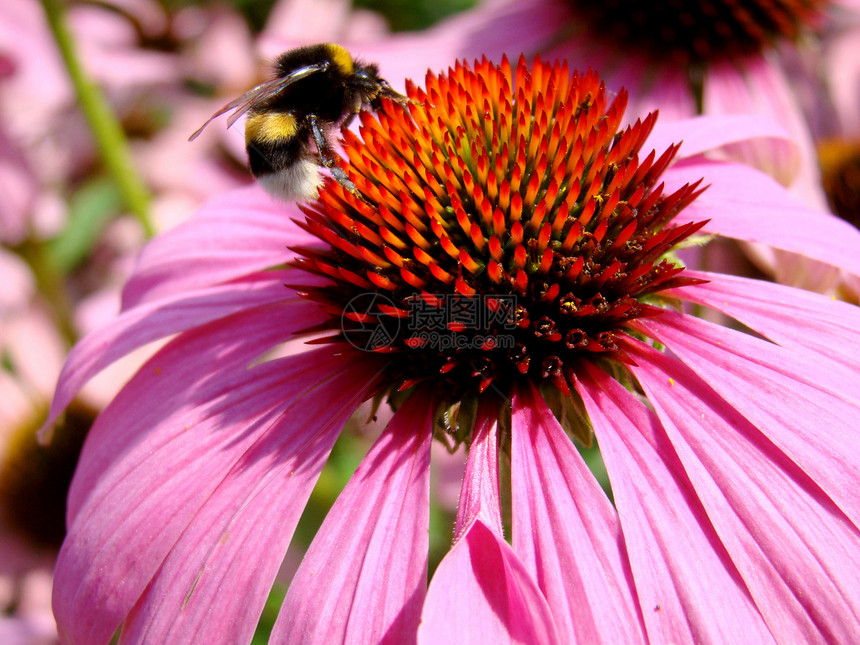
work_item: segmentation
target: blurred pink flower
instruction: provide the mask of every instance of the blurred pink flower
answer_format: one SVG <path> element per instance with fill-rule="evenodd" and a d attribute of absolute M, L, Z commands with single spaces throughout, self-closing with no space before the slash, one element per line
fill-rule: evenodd
<path fill-rule="evenodd" d="M 63 513 L 65 496 L 82 439 L 79 435 L 76 448 L 70 448 L 65 431 L 61 433 L 63 439 L 50 449 L 38 447 L 35 440 L 35 430 L 42 421 L 65 354 L 63 342 L 55 328 L 48 309 L 35 294 L 35 282 L 28 268 L 18 257 L 0 248 L 0 353 L 4 358 L 0 371 L 0 527 L 0 640 L 3 644 L 37 645 L 57 642 L 57 633 L 51 610 L 51 574 L 56 554 L 63 536 Z"/>
<path fill-rule="evenodd" d="M 453 18 L 444 28 L 457 54 L 470 58 L 484 54 L 497 58 L 501 53 L 540 52 L 543 56 L 558 55 L 580 68 L 589 67 L 602 70 L 610 90 L 625 86 L 637 95 L 631 99 L 631 112 L 639 117 L 659 107 L 662 118 L 685 118 L 697 114 L 754 114 L 776 121 L 797 141 L 809 161 L 813 148 L 807 127 L 782 61 L 793 57 L 797 41 L 801 50 L 816 31 L 860 16 L 860 4 L 855 0 L 842 0 L 791 6 L 786 3 L 740 8 L 731 3 L 687 7 L 681 11 L 666 3 L 655 4 L 648 13 L 638 9 L 634 3 L 612 2 L 597 5 L 569 0 L 489 0 L 470 13 Z M 747 151 L 786 185 L 793 182 L 799 160 L 796 151 L 785 148 L 761 156 L 760 149 Z"/>
<path fill-rule="evenodd" d="M 800 86 L 817 145 L 824 189 L 833 212 L 856 227 L 860 227 L 860 106 L 860 12 L 844 16 L 838 23 L 830 25 L 820 47 L 801 58 L 797 63 L 806 72 L 801 76 L 808 81 Z M 860 303 L 860 281 L 849 278 L 844 283 L 840 297 Z"/>
<path fill-rule="evenodd" d="M 404 74 L 414 75 L 412 55 L 423 55 L 430 68 L 444 67 L 452 57 L 471 59 L 485 55 L 495 60 L 502 54 L 539 53 L 546 59 L 557 56 L 578 68 L 599 69 L 611 90 L 627 87 L 631 92 L 631 114 L 639 117 L 659 107 L 662 119 L 683 119 L 699 113 L 710 115 L 757 115 L 779 124 L 789 137 L 740 142 L 721 148 L 719 155 L 753 165 L 776 178 L 807 204 L 823 211 L 828 206 L 822 190 L 815 146 L 796 91 L 806 78 L 799 78 L 798 56 L 812 54 L 843 26 L 860 20 L 860 4 L 855 0 L 803 3 L 689 3 L 683 6 L 665 2 L 650 5 L 647 11 L 636 3 L 618 2 L 591 3 L 572 0 L 487 0 L 473 10 L 455 17 L 424 34 L 400 35 L 380 45 L 402 51 L 384 68 L 391 82 L 399 81 L 398 67 L 406 67 Z M 743 248 L 759 269 L 783 283 L 829 293 L 849 279 L 832 267 L 748 243 Z M 849 53 L 857 38 L 841 41 L 841 65 L 821 69 L 856 116 L 857 78 L 848 80 L 839 71 L 854 66 L 857 58 Z M 823 33 L 824 41 L 816 39 L 816 33 Z"/>
<path fill-rule="evenodd" d="M 773 642 L 852 643 L 860 638 L 858 463 L 858 308 L 815 294 L 730 275 L 681 270 L 663 252 L 695 230 L 774 246 L 860 273 L 860 233 L 837 219 L 799 204 L 768 176 L 736 162 L 707 160 L 700 153 L 753 135 L 755 122 L 731 117 L 656 125 L 652 117 L 621 130 L 626 93 L 610 101 L 593 75 L 568 79 L 567 69 L 521 63 L 514 76 L 482 63 L 475 74 L 459 65 L 451 79 L 428 76 L 428 96 L 413 88 L 409 113 L 389 104 L 378 117 L 363 116 L 362 139 L 346 135 L 348 173 L 368 201 L 358 200 L 332 181 L 298 227 L 299 210 L 248 188 L 220 197 L 183 224 L 149 243 L 124 293 L 124 313 L 72 349 L 49 415 L 54 419 L 87 380 L 137 346 L 172 335 L 101 414 L 87 440 L 69 497 L 69 532 L 57 566 L 53 607 L 66 643 L 105 644 L 122 624 L 121 642 L 248 643 L 308 496 L 342 426 L 363 400 L 416 383 L 335 503 L 294 577 L 271 638 L 274 643 L 468 642 L 617 643 Z M 522 351 L 498 352 L 493 342 L 475 350 L 480 370 L 459 355 L 420 349 L 404 329 L 375 351 L 361 351 L 345 341 L 367 321 L 391 331 L 412 295 L 450 292 L 519 295 Z M 474 422 L 458 428 L 471 445 L 453 547 L 426 588 L 430 449 L 438 404 L 478 399 Z M 615 501 L 607 499 L 537 388 L 582 401 L 606 461 Z M 512 545 L 503 540 L 498 494 L 497 421 L 508 410 L 503 449 L 511 455 Z M 328 331 L 329 345 L 269 360 L 270 350 L 308 328 Z M 754 331 L 755 335 L 703 321 L 669 304 L 674 302 L 715 308 Z M 359 312 L 347 304 L 365 291 L 394 303 Z M 586 328 L 574 329 L 546 303 L 556 300 Z M 311 274 L 284 264 L 300 259 Z"/>
<path fill-rule="evenodd" d="M 7 132 L 0 128 L 0 193 L 4 197 L 0 205 L 0 242 L 12 245 L 18 244 L 27 236 L 29 225 L 29 215 L 37 198 L 37 184 L 34 174 L 27 161 L 25 153 Z"/>
<path fill-rule="evenodd" d="M 240 15 L 223 8 L 182 10 L 169 13 L 154 0 L 119 0 L 107 4 L 71 3 L 67 8 L 68 21 L 80 59 L 89 77 L 100 86 L 125 129 L 138 168 L 153 195 L 154 220 L 160 229 L 176 225 L 179 211 L 186 214 L 213 194 L 235 188 L 251 180 L 240 158 L 214 146 L 188 144 L 187 137 L 211 111 L 211 104 L 185 86 L 190 79 L 205 86 L 208 82 L 228 95 L 243 91 L 257 69 L 252 38 Z M 65 212 L 69 196 L 104 171 L 97 162 L 92 138 L 80 113 L 75 94 L 39 4 L 26 0 L 9 0 L 0 11 L 0 39 L 5 45 L 0 52 L 6 62 L 0 84 L 0 112 L 4 121 L 0 153 L 0 185 L 14 187 L 0 211 L 0 232 L 13 242 L 28 234 L 40 239 L 57 234 L 66 223 Z"/>
<path fill-rule="evenodd" d="M 92 158 L 91 145 L 81 119 L 77 115 L 76 97 L 40 5 L 28 0 L 9 0 L 0 11 L 0 32 L 12 67 L 2 82 L 0 102 L 5 125 L 25 149 L 42 182 L 49 185 L 74 174 Z M 172 56 L 140 47 L 134 27 L 131 22 L 117 12 L 94 5 L 73 4 L 69 9 L 69 21 L 85 67 L 94 80 L 100 84 L 116 103 L 127 101 L 130 93 L 140 93 L 143 89 L 177 82 L 177 67 Z"/>
<path fill-rule="evenodd" d="M 843 13 L 828 25 L 819 47 L 810 51 L 804 51 L 804 56 L 800 63 L 805 69 L 804 79 L 812 79 L 814 83 L 802 85 L 814 132 L 818 140 L 833 137 L 860 139 L 860 112 L 857 108 L 860 96 L 860 11 L 849 11 Z"/>
<path fill-rule="evenodd" d="M 31 571 L 24 577 L 13 580 L 0 574 L 0 607 L 15 607 L 13 612 L 4 612 L 0 617 L 0 641 L 5 645 L 54 645 L 59 643 L 55 623 L 50 608 L 51 586 L 50 561 L 44 568 Z"/>
<path fill-rule="evenodd" d="M 21 259 L 4 249 L 0 249 L 0 351 L 5 358 L 6 369 L 0 370 L 0 374 L 6 374 L 9 365 L 14 370 L 16 386 L 20 392 L 20 397 L 9 392 L 3 398 L 5 406 L 0 406 L 0 422 L 6 427 L 32 411 L 33 406 L 43 405 L 50 397 L 64 359 L 63 341 L 57 332 L 44 305 L 40 303 L 36 293 L 35 281 L 29 269 Z M 23 408 L 13 404 L 13 400 L 27 401 Z"/>

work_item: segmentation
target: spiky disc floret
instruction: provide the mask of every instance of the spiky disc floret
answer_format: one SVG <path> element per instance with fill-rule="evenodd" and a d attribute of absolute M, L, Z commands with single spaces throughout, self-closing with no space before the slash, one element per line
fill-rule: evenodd
<path fill-rule="evenodd" d="M 484 60 L 473 69 L 460 63 L 446 75 L 428 74 L 424 90 L 408 85 L 411 106 L 388 104 L 377 115 L 362 113 L 361 138 L 345 132 L 346 172 L 365 199 L 360 199 L 332 181 L 317 202 L 305 208 L 305 228 L 326 243 L 325 248 L 300 248 L 299 266 L 333 280 L 331 287 L 305 290 L 333 315 L 334 340 L 366 340 L 365 349 L 388 353 L 392 386 L 404 388 L 429 378 L 441 382 L 455 397 L 495 387 L 505 394 L 518 378 L 550 384 L 567 394 L 576 362 L 601 357 L 622 359 L 616 340 L 630 321 L 651 311 L 642 301 L 655 292 L 686 283 L 681 267 L 663 258 L 667 252 L 701 225 L 668 226 L 673 217 L 701 192 L 696 183 L 667 195 L 658 180 L 678 149 L 638 156 L 657 116 L 653 115 L 620 130 L 627 95 L 622 91 L 611 101 L 595 73 L 571 75 L 566 65 L 549 65 L 537 59 L 530 68 L 521 57 L 514 74 L 507 59 L 498 67 Z"/>

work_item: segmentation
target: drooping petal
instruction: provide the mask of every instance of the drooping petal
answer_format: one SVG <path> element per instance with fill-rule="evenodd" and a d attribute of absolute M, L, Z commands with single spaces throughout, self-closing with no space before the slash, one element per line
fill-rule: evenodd
<path fill-rule="evenodd" d="M 716 273 L 687 270 L 684 275 L 705 280 L 706 283 L 688 286 L 671 292 L 672 296 L 707 306 L 728 315 L 761 334 L 787 348 L 801 348 L 813 351 L 824 357 L 840 362 L 853 369 L 857 367 L 860 357 L 855 349 L 860 347 L 860 307 L 816 293 L 763 281 Z"/>
<path fill-rule="evenodd" d="M 742 67 L 729 63 L 716 64 L 708 67 L 703 88 L 703 113 L 709 115 L 759 115 L 779 124 L 788 135 L 787 139 L 763 142 L 753 139 L 735 142 L 728 151 L 731 158 L 745 163 L 765 172 L 790 189 L 792 193 L 806 205 L 819 210 L 827 208 L 817 163 L 817 157 L 809 126 L 789 79 L 781 66 L 764 57 L 749 57 Z"/>
<path fill-rule="evenodd" d="M 746 418 L 810 477 L 856 525 L 860 527 L 860 491 L 855 484 L 860 478 L 860 427 L 857 422 L 857 410 L 860 406 L 860 374 L 834 362 L 823 361 L 814 353 L 787 349 L 733 330 L 682 314 L 666 311 L 660 317 L 637 323 L 649 335 L 658 339 L 716 390 L 724 400 Z"/>
<path fill-rule="evenodd" d="M 786 130 L 771 120 L 763 117 L 750 115 L 723 115 L 719 116 L 697 117 L 676 121 L 658 120 L 643 147 L 643 151 L 647 153 L 653 148 L 658 154 L 675 144 L 681 143 L 677 158 L 681 159 L 694 156 L 742 141 L 764 138 L 778 140 L 789 146 L 793 144 Z"/>
<path fill-rule="evenodd" d="M 674 190 L 704 177 L 709 188 L 673 220 L 674 225 L 709 220 L 701 231 L 745 241 L 761 243 L 841 268 L 856 275 L 860 273 L 860 231 L 837 217 L 802 205 L 774 180 L 755 169 L 740 164 L 697 159 L 682 161 L 668 169 L 663 176 L 667 189 Z"/>
<path fill-rule="evenodd" d="M 350 364 L 348 358 L 334 355 L 331 348 L 262 364 L 250 369 L 238 369 L 237 359 L 247 358 L 245 345 L 237 349 L 234 340 L 241 323 L 216 332 L 206 329 L 188 332 L 166 346 L 147 363 L 100 416 L 92 430 L 80 460 L 69 498 L 69 532 L 57 562 L 53 605 L 61 633 L 70 642 L 105 643 L 135 603 L 191 521 L 232 468 L 287 405 L 320 380 Z M 189 364 L 199 362 L 210 367 L 208 376 Z M 339 410 L 326 408 L 334 416 Z"/>
<path fill-rule="evenodd" d="M 123 293 L 123 311 L 157 299 L 166 298 L 189 291 L 203 289 L 283 264 L 293 256 L 287 246 L 310 243 L 316 241 L 294 223 L 291 218 L 301 218 L 301 213 L 295 205 L 273 200 L 258 186 L 254 185 L 226 193 L 205 204 L 191 219 L 152 240 L 143 251 L 133 276 L 127 283 Z"/>
<path fill-rule="evenodd" d="M 580 390 L 597 437 L 610 479 L 649 641 L 653 643 L 773 643 L 772 639 L 729 556 L 721 546 L 699 501 L 656 416 L 620 384 L 596 367 L 587 366 L 581 374 Z"/>
<path fill-rule="evenodd" d="M 425 592 L 428 562 L 430 431 L 434 405 L 419 392 L 410 397 L 397 412 L 387 428 L 371 449 L 335 503 L 307 552 L 292 582 L 271 635 L 271 642 L 288 644 L 315 643 L 379 643 L 406 644 L 414 641 Z"/>
<path fill-rule="evenodd" d="M 270 316 L 268 327 L 257 327 L 257 333 L 266 334 L 272 327 L 279 332 L 279 337 L 270 342 L 286 339 L 291 333 L 306 327 L 321 319 L 322 314 L 318 307 L 306 301 L 284 286 L 284 279 L 288 279 L 294 272 L 273 272 L 252 280 L 232 283 L 201 290 L 192 295 L 184 294 L 135 308 L 120 315 L 105 328 L 90 333 L 72 349 L 61 373 L 48 418 L 43 428 L 48 428 L 86 382 L 101 370 L 140 346 L 190 328 L 208 323 L 235 313 L 256 308 L 260 316 Z M 274 302 L 275 311 L 268 310 L 264 306 Z M 245 335 L 243 330 L 234 340 Z M 248 338 L 251 343 L 255 344 L 255 338 Z"/>
<path fill-rule="evenodd" d="M 540 395 L 527 390 L 514 396 L 513 402 L 511 460 L 513 535 L 513 547 L 539 585 L 553 610 L 560 632 L 571 636 L 576 643 L 645 643 L 645 635 L 616 511 Z"/>
<path fill-rule="evenodd" d="M 643 345 L 630 353 L 638 365 L 631 368 L 654 407 L 710 521 L 774 636 L 781 643 L 856 643 L 860 637 L 860 531 L 819 488 L 815 482 L 691 370 L 676 359 Z M 757 399 L 758 389 L 745 377 L 748 398 Z"/>
<path fill-rule="evenodd" d="M 309 380 L 310 388 L 297 398 L 290 400 L 278 418 L 263 432 L 233 466 L 182 534 L 123 627 L 122 643 L 249 643 L 273 582 L 302 511 L 335 440 L 351 413 L 368 395 L 374 384 L 370 365 L 356 361 L 344 371 L 332 371 L 319 381 Z M 319 362 L 319 354 L 308 358 Z"/>
<path fill-rule="evenodd" d="M 439 565 L 431 582 L 418 634 L 418 644 L 425 645 L 440 643 L 458 643 L 464 645 L 492 645 L 544 643 L 549 645 L 566 642 L 559 638 L 549 606 L 534 581 L 506 542 L 481 520 L 476 520 Z"/>
<path fill-rule="evenodd" d="M 492 412 L 488 405 L 480 410 L 470 451 L 458 510 L 457 541 L 436 569 L 427 594 L 417 641 L 422 645 L 442 643 L 483 644 L 492 645 L 511 643 L 562 643 L 548 603 L 522 562 L 503 538 L 498 487 L 497 436 Z"/>
<path fill-rule="evenodd" d="M 69 494 L 67 516 L 69 525 L 75 521 L 82 505 L 97 483 L 104 480 L 104 471 L 118 469 L 117 464 L 130 452 L 139 448 L 138 444 L 149 438 L 152 426 L 171 414 L 185 414 L 198 403 L 205 406 L 208 396 L 215 400 L 233 387 L 246 382 L 245 368 L 284 336 L 279 324 L 289 305 L 274 305 L 249 310 L 214 322 L 181 335 L 167 345 L 139 370 L 89 431 L 87 444 L 79 459 L 78 467 Z M 179 433 L 182 429 L 166 425 L 167 431 Z M 177 388 L 177 383 L 188 384 Z M 197 414 L 205 417 L 205 411 Z"/>
<path fill-rule="evenodd" d="M 475 436 L 470 448 L 462 484 L 455 528 L 455 542 L 461 539 L 473 522 L 480 519 L 493 534 L 503 536 L 503 525 L 500 504 L 498 459 L 497 450 L 497 428 L 493 416 L 494 411 L 491 405 L 486 403 L 478 409 L 475 427 Z"/>

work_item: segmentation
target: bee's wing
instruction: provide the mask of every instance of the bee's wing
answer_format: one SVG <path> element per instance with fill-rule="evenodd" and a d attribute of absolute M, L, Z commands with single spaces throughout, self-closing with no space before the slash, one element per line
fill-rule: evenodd
<path fill-rule="evenodd" d="M 239 97 L 225 105 L 209 117 L 205 123 L 189 137 L 189 141 L 196 139 L 209 123 L 219 116 L 225 113 L 235 109 L 234 113 L 227 119 L 227 128 L 231 127 L 239 118 L 260 102 L 277 94 L 294 83 L 313 74 L 327 70 L 330 61 L 323 61 L 318 63 L 299 68 L 289 73 L 258 85 Z"/>

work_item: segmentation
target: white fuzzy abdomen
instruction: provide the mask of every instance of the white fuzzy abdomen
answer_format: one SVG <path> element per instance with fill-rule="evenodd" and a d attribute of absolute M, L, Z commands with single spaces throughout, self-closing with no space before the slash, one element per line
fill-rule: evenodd
<path fill-rule="evenodd" d="M 268 173 L 257 178 L 262 187 L 271 195 L 277 199 L 288 201 L 306 201 L 315 199 L 318 195 L 320 187 L 322 183 L 321 170 L 318 164 L 308 159 L 302 159 L 286 168 L 273 173 Z"/>

